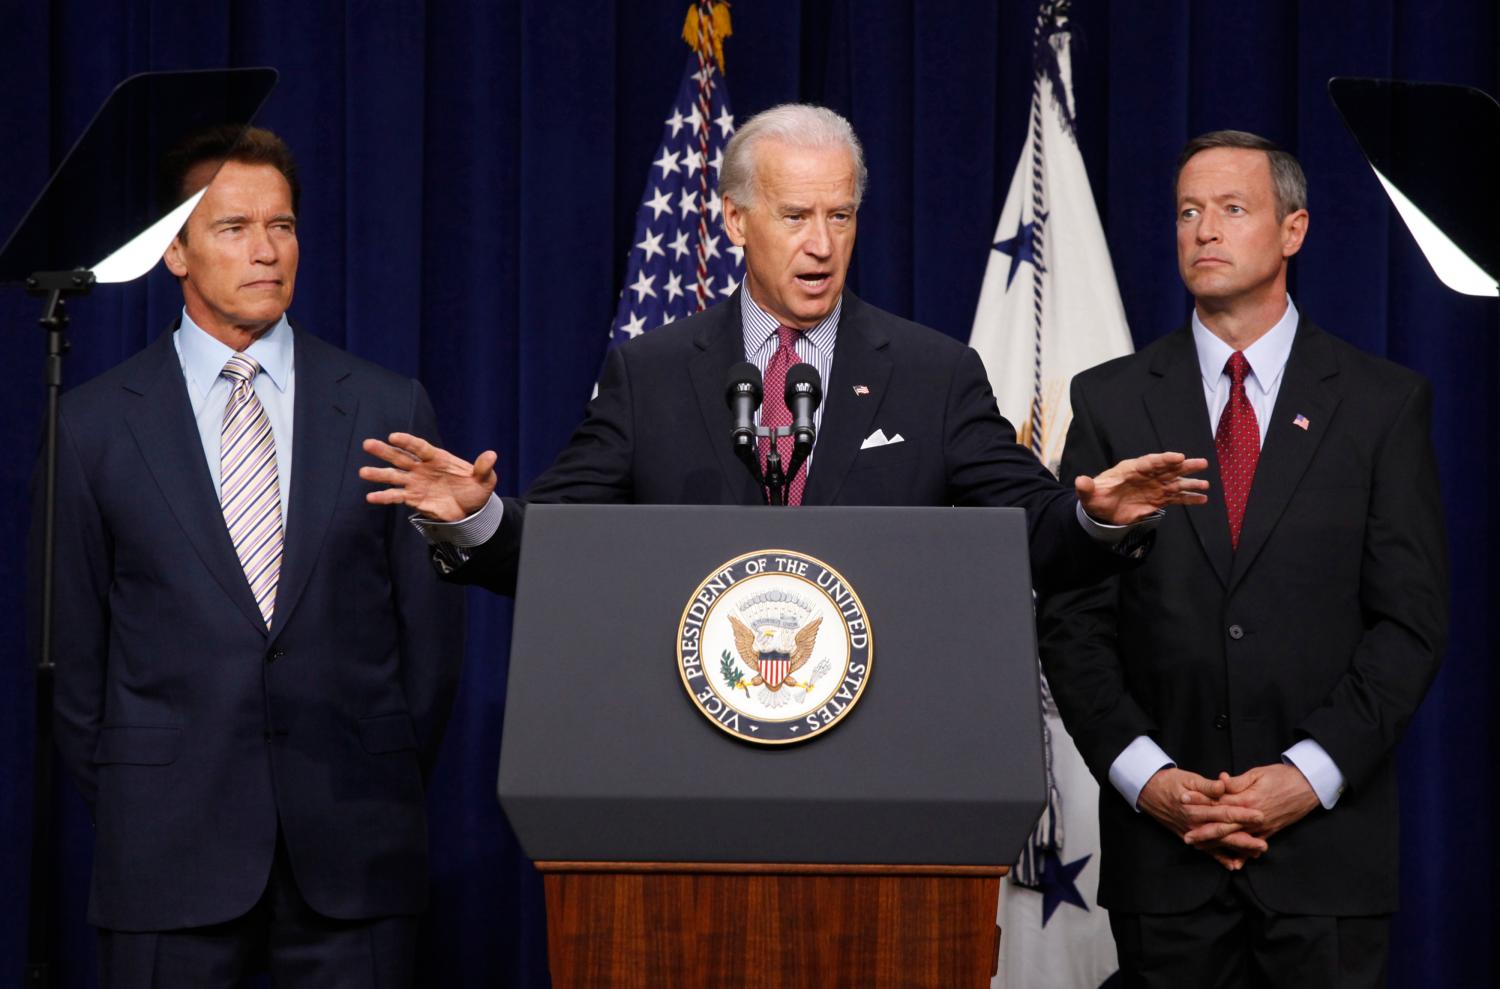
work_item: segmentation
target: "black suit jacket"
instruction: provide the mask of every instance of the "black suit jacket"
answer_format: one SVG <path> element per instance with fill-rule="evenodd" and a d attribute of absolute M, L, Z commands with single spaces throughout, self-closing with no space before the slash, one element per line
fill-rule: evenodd
<path fill-rule="evenodd" d="M 1030 452 L 1015 443 L 1013 428 L 999 414 L 981 362 L 974 351 L 944 335 L 881 311 L 846 291 L 818 436 L 803 497 L 803 505 L 971 505 L 1023 507 L 1027 513 L 1034 583 L 1056 587 L 1096 579 L 1126 564 L 1126 554 L 1100 547 L 1075 518 L 1076 496 L 1052 477 Z M 732 417 L 724 397 L 728 369 L 744 359 L 739 294 L 700 314 L 645 335 L 609 353 L 597 396 L 565 450 L 528 491 L 525 500 L 544 503 L 761 504 L 753 478 L 731 450 Z M 513 592 L 525 503 L 506 499 L 503 526 L 453 577 L 504 593 Z M 862 443 L 877 429 L 904 438 L 900 443 L 861 450 Z"/>
<path fill-rule="evenodd" d="M 421 386 L 354 357 L 297 330 L 291 488 L 273 630 L 268 634 L 228 536 L 170 331 L 135 357 L 63 396 L 60 419 L 55 637 L 57 741 L 65 764 L 94 810 L 96 837 L 89 920 L 102 927 L 126 930 L 170 929 L 223 922 L 250 910 L 264 890 L 280 828 L 303 896 L 321 914 L 346 918 L 415 913 L 425 906 L 427 842 L 423 776 L 435 757 L 462 658 L 462 592 L 432 578 L 424 542 L 397 509 L 368 505 L 356 473 L 364 436 L 435 429 L 434 415 Z"/>
<path fill-rule="evenodd" d="M 1109 767 L 1133 737 L 1149 734 L 1183 768 L 1211 777 L 1280 762 L 1280 753 L 1304 736 L 1319 742 L 1345 775 L 1346 789 L 1332 811 L 1318 810 L 1270 839 L 1270 852 L 1245 868 L 1262 902 L 1277 912 L 1330 915 L 1379 914 L 1395 909 L 1397 886 L 1397 797 L 1393 749 L 1437 670 L 1447 627 L 1446 553 L 1430 425 L 1430 386 L 1416 374 L 1358 351 L 1303 320 L 1297 332 L 1252 485 L 1237 552 L 1231 549 L 1214 445 L 1192 333 L 1187 327 L 1146 349 L 1078 375 L 1072 385 L 1073 419 L 1062 464 L 1064 479 L 1155 448 L 1209 458 L 1210 504 L 1168 513 L 1150 558 L 1138 569 L 1086 591 L 1049 596 L 1038 618 L 1043 662 L 1066 726 L 1101 786 L 1101 905 L 1133 912 L 1178 912 L 1202 905 L 1228 876 L 1220 866 L 1126 803 L 1107 779 Z"/>

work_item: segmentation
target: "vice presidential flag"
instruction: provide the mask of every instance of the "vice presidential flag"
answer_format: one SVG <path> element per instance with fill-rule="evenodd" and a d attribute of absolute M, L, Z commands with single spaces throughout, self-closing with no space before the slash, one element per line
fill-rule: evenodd
<path fill-rule="evenodd" d="M 1029 131 L 998 224 L 970 340 L 983 359 L 1001 411 L 1017 427 L 1020 440 L 1056 473 L 1071 417 L 1068 388 L 1073 374 L 1133 349 L 1112 267 L 1076 137 L 1066 1 L 1041 3 L 1036 27 Z M 997 917 L 1003 933 L 996 987 L 1099 987 L 1119 968 L 1106 914 L 1096 904 L 1099 858 L 1096 785 L 1062 724 L 1043 680 L 1049 798 L 1047 806 L 1009 880 L 1003 883 Z"/>
<path fill-rule="evenodd" d="M 730 296 L 743 277 L 743 252 L 729 243 L 721 226 L 722 206 L 717 189 L 724 148 L 735 129 L 723 69 L 723 42 L 732 30 L 727 3 L 698 2 L 689 9 L 682 36 L 691 49 L 678 92 L 666 121 L 637 214 L 634 238 L 618 308 L 610 332 L 610 347 L 664 324 L 692 314 Z"/>

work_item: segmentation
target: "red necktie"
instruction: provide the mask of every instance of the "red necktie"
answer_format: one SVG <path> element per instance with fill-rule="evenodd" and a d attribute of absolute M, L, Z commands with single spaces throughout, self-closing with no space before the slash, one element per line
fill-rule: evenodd
<path fill-rule="evenodd" d="M 1225 370 L 1231 377 L 1231 393 L 1218 423 L 1215 438 L 1232 546 L 1237 549 L 1245 510 L 1257 463 L 1260 447 L 1258 422 L 1245 390 L 1245 379 L 1251 369 L 1243 353 L 1235 351 L 1226 363 Z"/>
<path fill-rule="evenodd" d="M 793 419 L 785 400 L 785 383 L 787 373 L 791 366 L 800 362 L 793 346 L 801 333 L 798 329 L 782 325 L 777 328 L 779 344 L 767 366 L 764 376 L 764 396 L 762 408 L 762 425 L 769 427 L 791 426 Z M 806 468 L 804 463 L 788 486 L 787 505 L 800 505 L 806 481 Z M 777 440 L 783 471 L 789 466 L 794 444 L 791 435 Z M 762 439 L 760 452 L 763 470 L 769 453 L 769 439 Z"/>

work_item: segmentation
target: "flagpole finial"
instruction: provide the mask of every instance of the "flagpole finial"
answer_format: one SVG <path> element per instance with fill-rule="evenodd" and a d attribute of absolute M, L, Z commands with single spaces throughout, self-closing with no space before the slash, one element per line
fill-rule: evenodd
<path fill-rule="evenodd" d="M 683 40 L 691 48 L 705 57 L 713 57 L 721 74 L 725 71 L 723 48 L 723 41 L 733 34 L 729 3 L 724 0 L 714 3 L 703 2 L 695 3 L 688 9 L 682 33 Z"/>

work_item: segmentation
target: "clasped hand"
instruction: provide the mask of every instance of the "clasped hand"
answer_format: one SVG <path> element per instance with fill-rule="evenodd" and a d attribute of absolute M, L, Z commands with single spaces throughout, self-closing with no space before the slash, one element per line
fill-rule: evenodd
<path fill-rule="evenodd" d="M 1178 768 L 1165 768 L 1154 774 L 1138 796 L 1138 807 L 1182 838 L 1184 842 L 1215 858 L 1225 869 L 1236 871 L 1268 850 L 1270 836 L 1301 819 L 1319 805 L 1317 795 L 1296 766 L 1276 764 L 1252 768 L 1236 777 L 1222 771 L 1215 780 Z"/>

